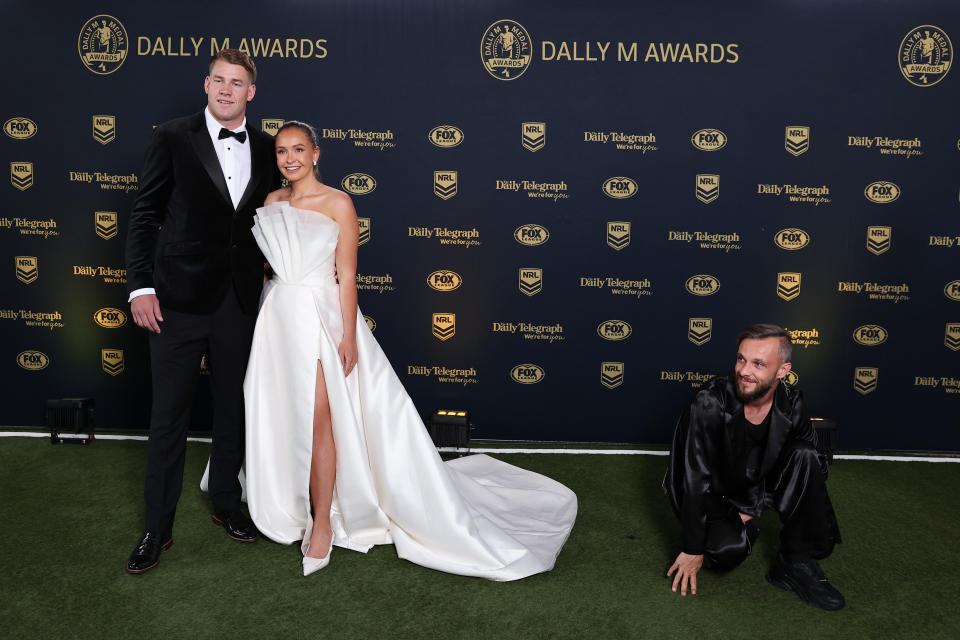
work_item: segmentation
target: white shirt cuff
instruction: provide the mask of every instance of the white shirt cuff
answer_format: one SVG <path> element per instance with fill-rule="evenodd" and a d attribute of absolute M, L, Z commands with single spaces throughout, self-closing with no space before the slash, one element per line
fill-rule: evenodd
<path fill-rule="evenodd" d="M 142 295 L 152 294 L 156 293 L 154 288 L 141 288 L 131 292 L 128 299 L 128 303 L 132 301 L 135 298 Z"/>

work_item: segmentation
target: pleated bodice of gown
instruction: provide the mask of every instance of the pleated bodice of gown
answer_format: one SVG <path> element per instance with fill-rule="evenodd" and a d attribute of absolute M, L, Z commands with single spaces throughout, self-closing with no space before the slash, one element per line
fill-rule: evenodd
<path fill-rule="evenodd" d="M 336 482 L 331 518 L 335 545 L 364 552 L 373 545 L 394 543 L 399 557 L 442 571 L 499 580 L 516 579 L 551 569 L 574 524 L 577 508 L 576 495 L 560 483 L 482 454 L 442 462 L 415 407 L 358 310 L 356 324 L 358 364 L 346 378 L 336 352 L 343 335 L 343 321 L 334 267 L 339 225 L 325 214 L 296 209 L 283 202 L 259 208 L 252 233 L 276 275 L 265 285 L 244 386 L 246 414 L 246 494 L 251 517 L 263 534 L 286 545 L 300 540 L 305 554 L 312 525 L 309 487 L 314 399 L 317 361 L 323 368 L 336 448 Z"/>

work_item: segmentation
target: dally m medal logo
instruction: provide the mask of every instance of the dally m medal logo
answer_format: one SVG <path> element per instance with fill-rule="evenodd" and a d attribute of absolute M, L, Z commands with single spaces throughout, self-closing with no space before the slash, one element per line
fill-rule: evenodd
<path fill-rule="evenodd" d="M 696 195 L 697 199 L 707 204 L 711 203 L 719 197 L 719 175 L 715 174 L 696 174 Z"/>
<path fill-rule="evenodd" d="M 960 280 L 954 280 L 954 281 L 947 283 L 944 288 L 944 293 L 946 297 L 952 300 L 956 301 L 960 301 Z"/>
<path fill-rule="evenodd" d="M 457 179 L 458 175 L 456 171 L 448 171 L 434 171 L 434 194 L 440 198 L 446 200 L 450 199 L 457 194 Z"/>
<path fill-rule="evenodd" d="M 854 389 L 862 395 L 866 395 L 872 392 L 877 388 L 878 382 L 878 368 L 874 367 L 856 367 L 854 381 Z"/>
<path fill-rule="evenodd" d="M 887 181 L 877 181 L 870 184 L 865 187 L 864 192 L 865 197 L 872 202 L 883 204 L 892 202 L 898 199 L 901 193 L 900 188 L 894 183 Z"/>
<path fill-rule="evenodd" d="M 888 332 L 881 326 L 872 324 L 860 326 L 853 331 L 853 339 L 859 344 L 866 346 L 875 346 L 881 344 L 887 340 Z"/>
<path fill-rule="evenodd" d="M 432 332 L 435 337 L 442 341 L 446 341 L 455 335 L 455 314 L 449 313 L 434 313 L 432 316 Z"/>
<path fill-rule="evenodd" d="M 538 294 L 542 289 L 543 280 L 541 268 L 519 268 L 519 290 L 527 296 L 532 296 Z"/>
<path fill-rule="evenodd" d="M 540 382 L 545 376 L 545 372 L 543 368 L 535 364 L 524 363 L 517 365 L 511 369 L 510 374 L 511 379 L 521 384 L 535 384 Z"/>
<path fill-rule="evenodd" d="M 78 52 L 84 65 L 92 72 L 101 75 L 106 75 L 114 72 L 123 64 L 127 56 L 129 45 L 127 33 L 123 25 L 115 17 L 105 14 L 100 14 L 88 20 L 82 28 L 78 38 Z"/>
<path fill-rule="evenodd" d="M 442 148 L 451 148 L 457 146 L 463 141 L 464 135 L 461 129 L 451 125 L 440 125 L 431 130 L 428 134 L 429 141 L 436 146 Z"/>
<path fill-rule="evenodd" d="M 617 199 L 625 199 L 631 197 L 637 193 L 638 189 L 637 183 L 633 179 L 626 177 L 618 176 L 609 178 L 603 182 L 602 187 L 603 192 L 609 197 Z"/>
<path fill-rule="evenodd" d="M 26 350 L 17 355 L 17 364 L 24 369 L 35 371 L 45 369 L 49 364 L 50 360 L 48 356 L 40 351 L 32 350 Z"/>
<path fill-rule="evenodd" d="M 792 369 L 784 376 L 783 381 L 792 386 L 796 386 L 799 382 L 799 375 Z"/>
<path fill-rule="evenodd" d="M 261 130 L 265 133 L 274 137 L 275 137 L 279 130 L 281 128 L 285 121 L 284 119 L 270 118 L 261 119 Z"/>
<path fill-rule="evenodd" d="M 777 295 L 787 301 L 794 299 L 799 295 L 802 277 L 800 273 L 794 272 L 779 272 L 777 282 Z"/>
<path fill-rule="evenodd" d="M 786 151 L 795 156 L 799 156 L 809 149 L 810 141 L 810 126 L 787 126 L 785 129 L 785 140 L 784 144 Z"/>
<path fill-rule="evenodd" d="M 370 241 L 371 237 L 371 219 L 366 217 L 358 217 L 359 236 L 358 245 L 362 245 Z"/>
<path fill-rule="evenodd" d="M 114 140 L 116 135 L 116 117 L 112 115 L 93 115 L 92 118 L 93 139 L 103 145 L 105 145 Z"/>
<path fill-rule="evenodd" d="M 705 151 L 713 151 L 721 149 L 727 144 L 727 137 L 722 131 L 715 129 L 702 129 L 695 132 L 691 137 L 691 143 L 695 148 Z"/>
<path fill-rule="evenodd" d="M 124 369 L 124 354 L 123 350 L 117 349 L 101 349 L 102 358 L 101 361 L 103 371 L 112 376 L 120 374 Z"/>
<path fill-rule="evenodd" d="M 38 279 L 38 259 L 34 256 L 15 256 L 16 277 L 25 284 L 30 284 Z"/>
<path fill-rule="evenodd" d="M 905 79 L 915 86 L 928 87 L 939 83 L 947 74 L 952 63 L 953 51 L 952 44 L 946 33 L 940 28 L 930 25 L 923 25 L 914 28 L 905 36 L 900 46 L 898 61 L 901 72 Z"/>
<path fill-rule="evenodd" d="M 522 125 L 522 147 L 532 152 L 536 152 L 545 146 L 545 142 L 546 124 L 541 122 L 524 122 Z"/>
<path fill-rule="evenodd" d="M 33 162 L 10 162 L 11 172 L 11 183 L 17 190 L 24 191 L 34 185 L 34 181 Z"/>
<path fill-rule="evenodd" d="M 945 334 L 944 343 L 946 347 L 954 351 L 960 351 L 960 323 L 947 323 L 945 329 Z"/>
<path fill-rule="evenodd" d="M 375 190 L 377 183 L 373 177 L 364 173 L 350 173 L 342 179 L 341 184 L 345 191 L 355 195 L 365 195 L 370 193 Z"/>
<path fill-rule="evenodd" d="M 117 212 L 99 211 L 94 212 L 95 224 L 95 230 L 97 235 L 106 240 L 111 239 L 117 235 L 118 229 L 118 216 Z"/>
<path fill-rule="evenodd" d="M 601 362 L 601 384 L 608 389 L 612 389 L 618 387 L 623 383 L 624 377 L 624 371 L 625 367 L 623 362 Z"/>
<path fill-rule="evenodd" d="M 891 246 L 892 234 L 892 227 L 886 226 L 867 226 L 867 234 L 866 247 L 868 251 L 876 255 L 879 255 L 889 250 Z"/>
<path fill-rule="evenodd" d="M 701 346 L 707 342 L 712 338 L 712 318 L 688 318 L 688 339 L 697 346 Z"/>
<path fill-rule="evenodd" d="M 528 224 L 518 227 L 514 232 L 514 238 L 519 243 L 528 246 L 537 246 L 546 243 L 550 236 L 548 229 L 538 224 Z"/>
<path fill-rule="evenodd" d="M 481 59 L 484 67 L 490 75 L 500 80 L 510 81 L 520 77 L 529 67 L 532 60 L 532 41 L 529 34 L 523 26 L 512 20 L 499 20 L 488 27 L 483 36 L 481 43 Z"/>
<path fill-rule="evenodd" d="M 600 337 L 606 340 L 615 341 L 623 340 L 629 337 L 632 333 L 632 327 L 625 321 L 613 319 L 601 322 L 597 328 L 597 332 Z"/>
<path fill-rule="evenodd" d="M 37 125 L 30 119 L 22 117 L 14 117 L 7 120 L 3 126 L 4 133 L 9 137 L 15 139 L 27 139 L 33 137 L 37 132 Z"/>
<path fill-rule="evenodd" d="M 121 310 L 114 308 L 101 308 L 94 313 L 94 320 L 97 325 L 106 328 L 118 328 L 124 326 L 127 320 L 126 314 Z"/>
<path fill-rule="evenodd" d="M 810 236 L 806 231 L 796 228 L 786 228 L 777 232 L 774 238 L 775 244 L 782 249 L 790 251 L 798 250 L 807 246 L 810 241 Z"/>
<path fill-rule="evenodd" d="M 377 325 L 375 321 L 372 317 L 367 315 L 363 315 L 364 320 L 366 323 L 370 331 L 373 332 L 375 331 Z"/>
<path fill-rule="evenodd" d="M 700 274 L 689 277 L 685 284 L 685 288 L 689 293 L 700 296 L 712 295 L 718 291 L 720 287 L 720 283 L 718 279 L 713 276 L 706 274 Z"/>
<path fill-rule="evenodd" d="M 618 251 L 624 249 L 630 244 L 631 236 L 631 223 L 626 221 L 608 221 L 606 225 L 606 243 L 613 249 Z"/>
<path fill-rule="evenodd" d="M 460 287 L 463 281 L 460 275 L 450 270 L 437 270 L 428 275 L 426 281 L 429 287 L 438 291 L 452 291 Z"/>

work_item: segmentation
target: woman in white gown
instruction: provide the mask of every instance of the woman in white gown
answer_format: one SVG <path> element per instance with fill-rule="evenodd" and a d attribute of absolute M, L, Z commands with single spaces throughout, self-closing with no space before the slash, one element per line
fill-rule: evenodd
<path fill-rule="evenodd" d="M 399 557 L 440 571 L 499 580 L 514 580 L 551 569 L 572 528 L 577 513 L 576 495 L 558 482 L 480 454 L 443 463 L 429 438 L 420 416 L 358 310 L 356 282 L 358 223 L 349 195 L 321 183 L 313 170 L 319 155 L 315 130 L 304 123 L 289 121 L 276 134 L 277 164 L 290 185 L 270 194 L 256 217 L 253 233 L 274 274 L 264 288 L 244 386 L 246 413 L 246 492 L 250 515 L 262 534 L 285 545 L 302 540 L 304 576 L 328 564 L 333 545 L 365 552 L 374 544 L 394 544 Z"/>

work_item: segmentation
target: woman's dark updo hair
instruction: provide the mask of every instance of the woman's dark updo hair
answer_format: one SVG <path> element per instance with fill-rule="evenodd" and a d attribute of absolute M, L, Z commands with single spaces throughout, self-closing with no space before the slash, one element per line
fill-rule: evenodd
<path fill-rule="evenodd" d="M 311 142 L 314 148 L 319 148 L 318 138 L 316 130 L 310 125 L 304 122 L 295 120 L 288 120 L 279 128 L 276 135 L 278 135 L 286 129 L 292 128 L 296 128 L 302 131 L 308 138 Z M 320 178 L 320 168 L 318 163 L 314 168 L 315 177 Z"/>

